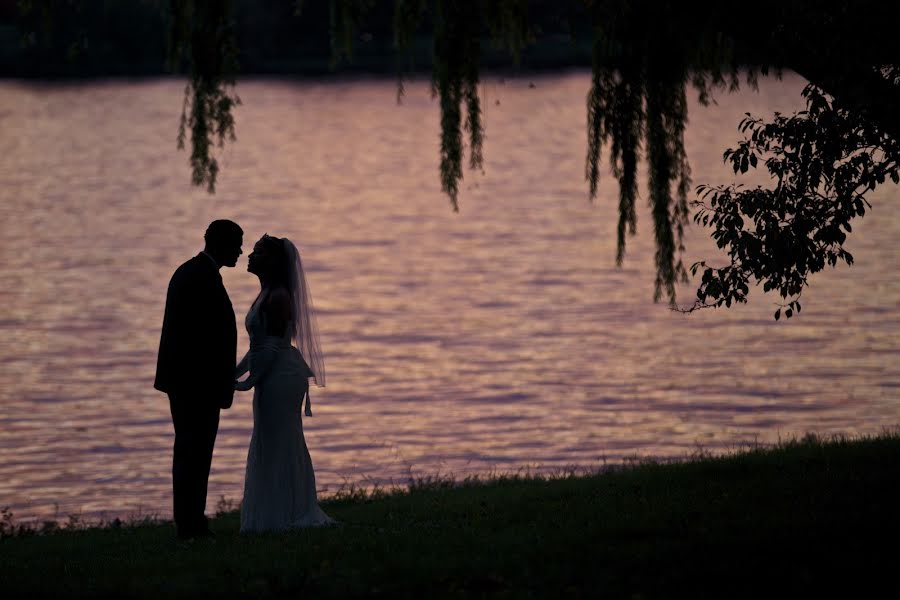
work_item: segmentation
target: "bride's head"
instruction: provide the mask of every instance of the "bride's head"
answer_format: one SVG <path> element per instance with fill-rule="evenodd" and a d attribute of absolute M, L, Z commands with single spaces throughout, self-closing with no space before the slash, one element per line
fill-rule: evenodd
<path fill-rule="evenodd" d="M 289 288 L 289 270 L 288 259 L 283 239 L 265 234 L 255 244 L 253 250 L 249 256 L 247 270 L 258 276 L 263 285 L 282 285 Z"/>

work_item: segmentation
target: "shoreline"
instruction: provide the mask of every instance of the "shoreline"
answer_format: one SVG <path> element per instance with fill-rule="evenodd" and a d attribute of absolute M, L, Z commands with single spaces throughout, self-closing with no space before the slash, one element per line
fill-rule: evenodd
<path fill-rule="evenodd" d="M 237 512 L 220 513 L 211 523 L 216 538 L 177 542 L 171 524 L 146 523 L 25 533 L 0 540 L 5 560 L 0 561 L 0 589 L 10 597 L 186 597 L 196 595 L 230 597 L 458 597 L 467 595 L 517 597 L 752 597 L 833 595 L 840 589 L 852 598 L 897 589 L 895 555 L 882 549 L 900 530 L 900 482 L 896 481 L 900 432 L 889 431 L 878 437 L 824 440 L 811 436 L 766 449 L 678 464 L 637 464 L 590 477 L 564 476 L 554 479 L 507 477 L 485 481 L 423 480 L 402 493 L 352 491 L 321 504 L 342 526 L 240 535 Z"/>
<path fill-rule="evenodd" d="M 825 436 L 812 432 L 771 443 L 751 442 L 732 445 L 728 450 L 717 452 L 701 446 L 690 453 L 678 456 L 631 456 L 620 462 L 602 464 L 597 466 L 577 465 L 542 468 L 538 465 L 526 465 L 513 470 L 477 472 L 469 474 L 451 473 L 442 474 L 438 473 L 409 478 L 405 481 L 385 483 L 345 482 L 333 492 L 318 495 L 320 504 L 341 503 L 350 498 L 362 498 L 409 494 L 410 490 L 438 483 L 442 486 L 490 485 L 499 481 L 519 480 L 530 481 L 550 481 L 561 479 L 601 477 L 611 473 L 620 473 L 645 467 L 675 467 L 737 459 L 759 453 L 772 453 L 798 445 L 811 444 L 851 444 L 882 440 L 900 442 L 900 424 L 884 428 L 881 435 L 854 435 L 834 434 Z M 138 525 L 164 525 L 172 523 L 170 511 L 156 511 L 139 506 L 134 511 L 109 509 L 87 513 L 80 511 L 62 513 L 58 507 L 54 515 L 36 514 L 19 517 L 11 505 L 0 504 L 0 539 L 9 536 L 10 529 L 23 528 L 28 533 L 74 529 L 100 529 Z M 240 499 L 232 499 L 222 495 L 216 502 L 215 511 L 206 511 L 210 518 L 232 512 L 239 513 Z"/>

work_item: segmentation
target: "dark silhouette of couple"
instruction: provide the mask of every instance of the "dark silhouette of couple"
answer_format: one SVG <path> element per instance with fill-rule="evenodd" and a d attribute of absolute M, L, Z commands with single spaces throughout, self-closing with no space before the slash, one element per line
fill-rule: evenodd
<path fill-rule="evenodd" d="M 221 266 L 234 267 L 242 254 L 243 230 L 231 220 L 214 220 L 206 230 L 204 250 L 177 268 L 168 287 L 154 387 L 168 395 L 175 432 L 173 464 L 173 505 L 178 537 L 185 539 L 212 536 L 205 513 L 209 475 L 221 409 L 231 408 L 235 391 L 253 390 L 253 432 L 249 446 L 241 513 L 241 532 L 277 530 L 335 523 L 318 507 L 314 472 L 302 430 L 301 405 L 306 396 L 306 415 L 311 415 L 308 392 L 310 376 L 320 387 L 325 385 L 325 375 L 314 311 L 298 251 L 292 241 L 263 234 L 249 256 L 247 270 L 259 278 L 260 292 L 244 319 L 251 345 L 245 357 L 235 366 L 237 343 L 236 316 L 219 272 Z"/>

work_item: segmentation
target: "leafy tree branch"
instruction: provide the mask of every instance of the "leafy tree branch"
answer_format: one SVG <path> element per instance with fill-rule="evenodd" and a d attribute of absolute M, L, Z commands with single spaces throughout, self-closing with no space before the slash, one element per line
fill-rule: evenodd
<path fill-rule="evenodd" d="M 854 218 L 863 217 L 871 206 L 864 196 L 889 179 L 900 183 L 900 143 L 859 111 L 848 110 L 844 104 L 810 83 L 803 91 L 807 109 L 791 116 L 777 115 L 770 123 L 747 115 L 739 126 L 746 138 L 735 148 L 725 151 L 724 160 L 731 163 L 736 175 L 757 167 L 762 159 L 775 187 L 745 189 L 738 185 L 722 186 L 699 186 L 694 222 L 712 228 L 712 236 L 731 261 L 723 267 L 709 267 L 704 260 L 693 265 L 690 271 L 703 273 L 694 304 L 681 310 L 687 312 L 706 307 L 719 307 L 746 302 L 750 284 L 762 285 L 764 292 L 775 291 L 783 300 L 774 316 L 789 318 L 800 309 L 799 299 L 811 275 L 840 262 L 853 265 L 854 257 L 844 246 Z"/>

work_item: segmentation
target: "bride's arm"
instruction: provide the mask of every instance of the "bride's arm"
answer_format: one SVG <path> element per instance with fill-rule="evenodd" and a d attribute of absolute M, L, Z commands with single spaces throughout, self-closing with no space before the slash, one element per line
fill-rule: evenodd
<path fill-rule="evenodd" d="M 235 381 L 235 391 L 245 391 L 251 389 L 260 381 L 272 364 L 278 351 L 281 338 L 290 318 L 290 298 L 287 290 L 278 287 L 271 294 L 263 309 L 267 336 L 261 341 L 255 344 L 251 344 L 250 350 L 236 367 L 236 378 L 240 376 L 249 369 L 250 375 L 245 381 Z"/>
<path fill-rule="evenodd" d="M 248 369 L 250 373 L 249 377 L 243 381 L 235 381 L 235 390 L 240 391 L 246 391 L 254 387 L 264 376 L 271 366 L 274 361 L 279 349 L 279 339 L 268 336 L 256 344 L 251 344 L 251 347 L 246 358 Z"/>

